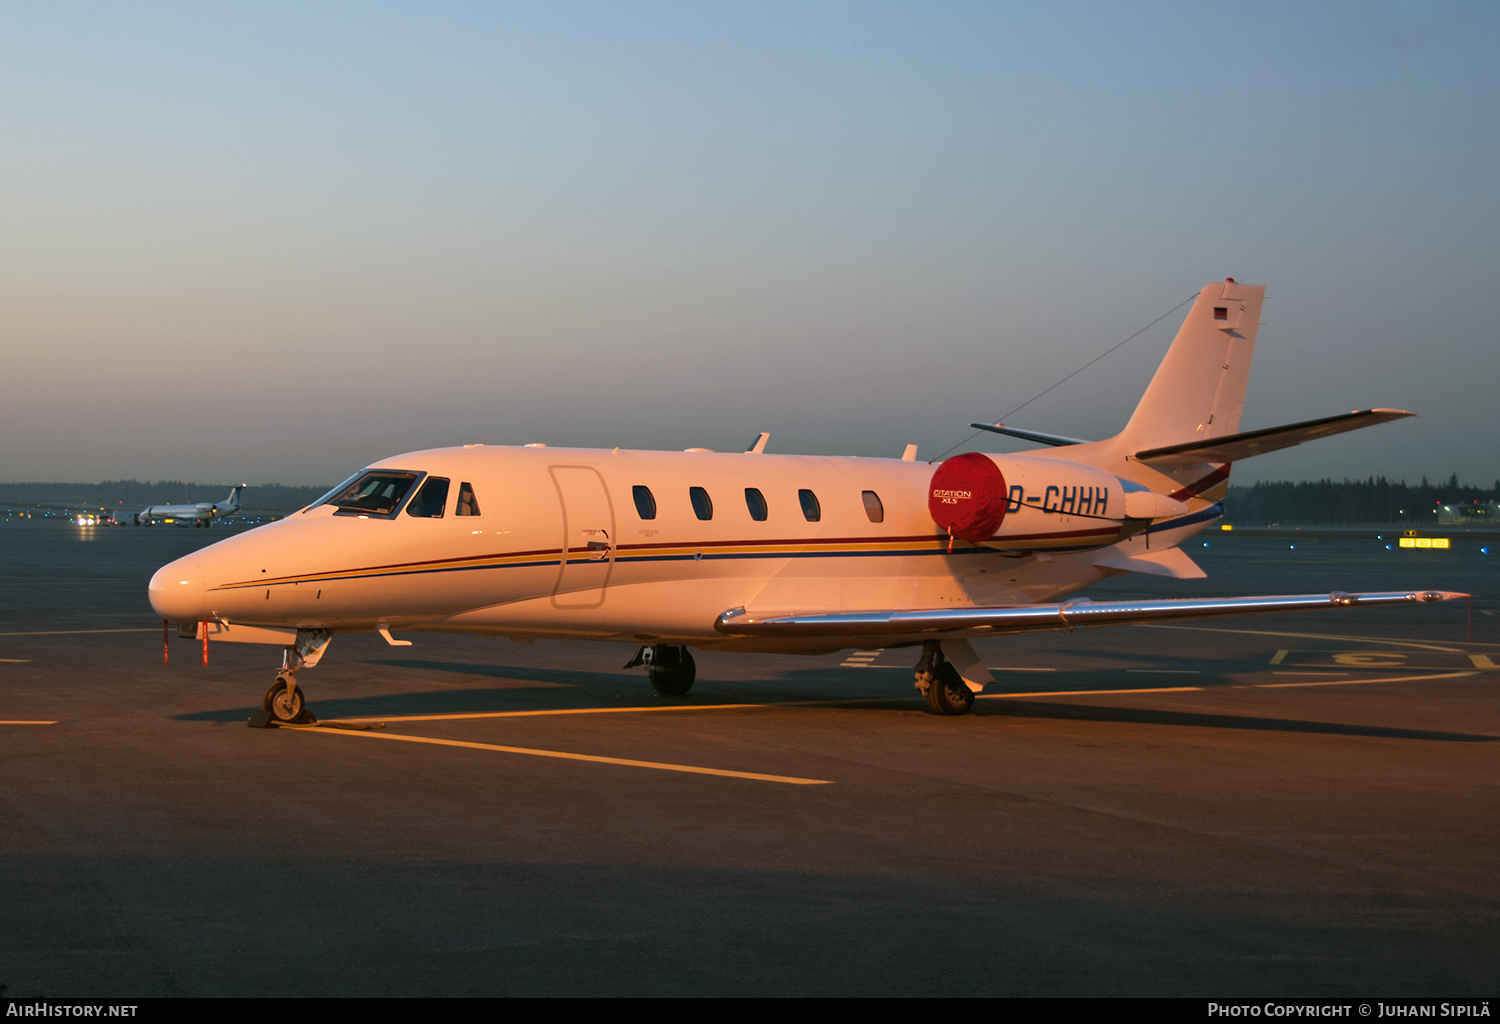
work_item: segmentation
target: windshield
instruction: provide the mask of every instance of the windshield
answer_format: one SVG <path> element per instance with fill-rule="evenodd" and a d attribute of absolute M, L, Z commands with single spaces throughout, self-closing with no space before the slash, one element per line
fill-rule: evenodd
<path fill-rule="evenodd" d="M 350 483 L 323 502 L 336 506 L 338 515 L 393 516 L 419 477 L 419 473 L 387 470 L 371 470 L 359 475 Z"/>

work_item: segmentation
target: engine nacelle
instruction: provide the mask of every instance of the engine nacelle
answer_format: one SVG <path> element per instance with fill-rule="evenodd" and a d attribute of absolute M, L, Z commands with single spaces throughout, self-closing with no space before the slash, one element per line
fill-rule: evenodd
<path fill-rule="evenodd" d="M 1022 551 L 1066 551 L 1108 546 L 1145 529 L 1151 520 L 1187 513 L 1187 506 L 1096 468 L 1032 455 L 1012 456 L 967 453 L 941 463 L 934 473 L 929 490 L 929 511 L 935 522 L 953 537 L 994 549 Z"/>

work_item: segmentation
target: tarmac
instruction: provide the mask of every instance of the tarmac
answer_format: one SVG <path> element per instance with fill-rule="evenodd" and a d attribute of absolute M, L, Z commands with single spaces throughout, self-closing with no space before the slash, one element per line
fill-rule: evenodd
<path fill-rule="evenodd" d="M 1476 594 L 1472 602 L 1029 635 L 976 643 L 999 680 L 964 718 L 935 717 L 912 686 L 913 649 L 806 657 L 698 653 L 698 681 L 685 698 L 657 697 L 623 645 L 409 635 L 415 646 L 394 649 L 375 636 L 337 637 L 319 666 L 299 674 L 320 728 L 246 729 L 277 664 L 272 648 L 217 644 L 204 668 L 197 642 L 173 638 L 165 666 L 161 625 L 145 603 L 146 581 L 157 566 L 221 535 L 218 530 L 89 528 L 37 520 L 0 523 L 0 987 L 5 998 L 291 995 L 1065 995 L 1457 997 L 1500 993 L 1500 705 L 1500 598 L 1496 558 L 1458 537 L 1450 550 L 1385 550 L 1391 539 L 1204 536 L 1183 548 L 1210 573 L 1205 581 L 1126 576 L 1085 592 L 1095 598 L 1440 588 Z"/>

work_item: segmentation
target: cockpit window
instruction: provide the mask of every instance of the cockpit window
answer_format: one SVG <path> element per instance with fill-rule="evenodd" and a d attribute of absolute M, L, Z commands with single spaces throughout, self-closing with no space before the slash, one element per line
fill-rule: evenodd
<path fill-rule="evenodd" d="M 337 507 L 336 515 L 390 517 L 395 514 L 419 477 L 419 473 L 387 470 L 372 470 L 358 476 L 355 480 L 325 502 Z"/>
<path fill-rule="evenodd" d="M 350 477 L 301 510 L 302 515 L 329 502 L 336 495 L 342 494 L 347 487 L 363 475 L 363 471 Z"/>
<path fill-rule="evenodd" d="M 476 517 L 481 514 L 479 505 L 472 486 L 469 482 L 462 482 L 459 491 L 455 515 L 462 517 Z"/>
<path fill-rule="evenodd" d="M 410 517 L 439 518 L 443 517 L 449 489 L 449 480 L 445 478 L 429 477 L 408 505 L 406 511 Z"/>

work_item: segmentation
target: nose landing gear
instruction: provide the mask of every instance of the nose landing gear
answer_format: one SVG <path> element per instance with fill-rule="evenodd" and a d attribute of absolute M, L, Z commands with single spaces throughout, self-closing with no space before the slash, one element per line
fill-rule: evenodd
<path fill-rule="evenodd" d="M 312 667 L 317 664 L 332 638 L 332 634 L 325 630 L 299 630 L 296 645 L 283 648 L 282 666 L 263 699 L 261 712 L 251 716 L 249 723 L 252 727 L 266 728 L 276 725 L 312 724 L 317 719 L 306 706 L 304 691 L 296 683 L 295 674 L 299 669 Z"/>
<path fill-rule="evenodd" d="M 275 681 L 265 694 L 262 704 L 263 711 L 268 712 L 272 720 L 280 724 L 305 724 L 316 720 L 306 708 L 302 690 L 296 686 L 294 672 L 287 670 L 278 673 Z"/>
<path fill-rule="evenodd" d="M 927 698 L 931 710 L 936 714 L 949 716 L 967 714 L 974 704 L 974 693 L 945 656 L 938 641 L 924 641 L 923 654 L 915 669 L 915 688 Z"/>
<path fill-rule="evenodd" d="M 634 657 L 623 667 L 630 668 L 642 664 L 646 665 L 652 686 L 660 695 L 679 696 L 688 692 L 693 684 L 696 674 L 695 663 L 687 646 L 664 645 L 640 646 Z"/>

